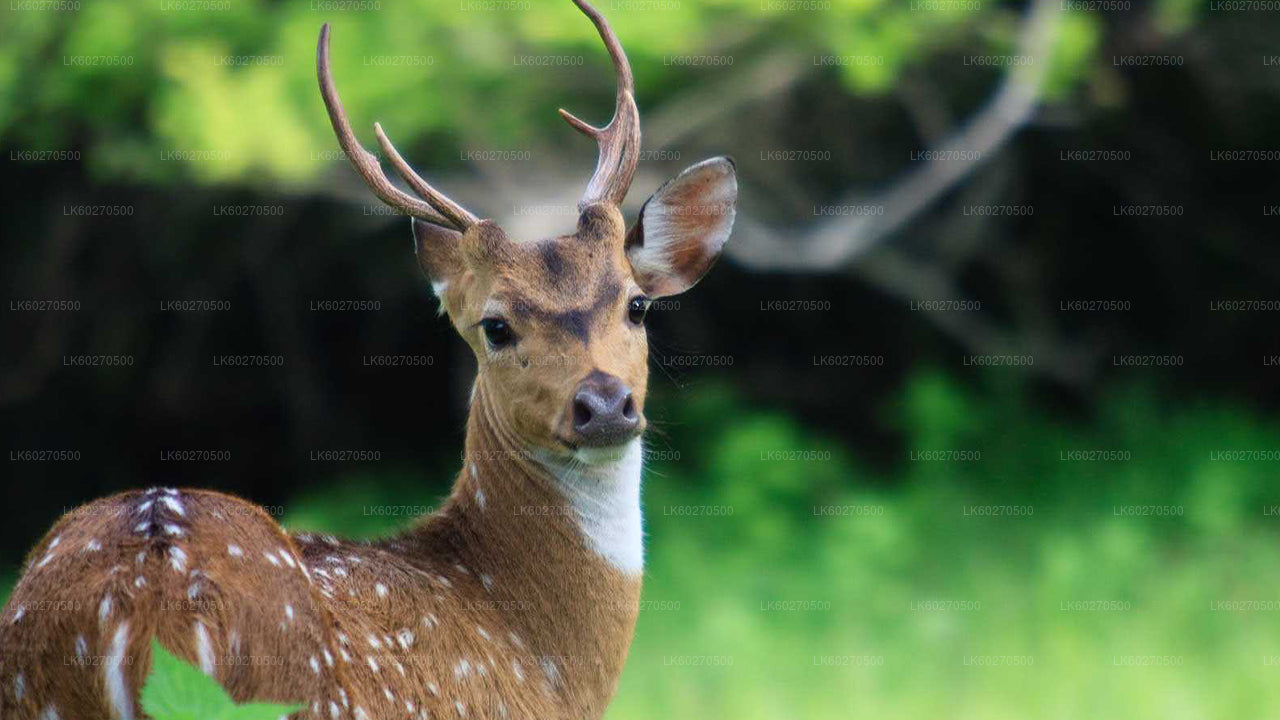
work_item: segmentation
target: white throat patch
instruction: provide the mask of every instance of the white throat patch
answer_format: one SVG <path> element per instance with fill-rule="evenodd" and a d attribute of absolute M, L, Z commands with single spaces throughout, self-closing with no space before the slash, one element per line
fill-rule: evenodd
<path fill-rule="evenodd" d="M 561 461 L 544 462 L 572 508 L 576 523 L 591 548 L 612 566 L 622 572 L 637 575 L 643 572 L 643 526 L 640 502 L 640 491 L 643 460 L 642 441 L 638 438 L 625 445 L 625 449 L 617 459 L 598 464 L 568 463 Z"/>

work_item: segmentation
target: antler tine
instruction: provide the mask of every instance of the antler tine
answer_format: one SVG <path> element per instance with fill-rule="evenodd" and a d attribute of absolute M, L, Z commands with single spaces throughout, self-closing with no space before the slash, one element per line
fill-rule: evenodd
<path fill-rule="evenodd" d="M 589 125 L 562 108 L 558 112 L 573 128 L 597 141 L 599 148 L 597 166 L 579 204 L 580 210 L 593 203 L 606 200 L 620 206 L 625 198 L 638 164 L 641 141 L 638 111 L 634 97 L 634 80 L 631 68 L 619 40 L 603 16 L 585 0 L 572 0 L 595 25 L 612 59 L 617 77 L 616 103 L 613 117 L 607 126 L 599 128 Z"/>
<path fill-rule="evenodd" d="M 376 195 L 388 205 L 415 217 L 463 230 L 478 221 L 475 216 L 433 188 L 410 168 L 376 124 L 375 129 L 380 144 L 397 172 L 423 199 L 414 198 L 395 187 L 387 177 L 376 156 L 364 149 L 355 136 L 339 97 L 331 74 L 329 44 L 330 25 L 326 23 L 322 26 L 317 49 L 317 74 L 323 99 L 334 130 L 340 144 L 353 165 Z"/>
<path fill-rule="evenodd" d="M 478 222 L 478 218 L 461 206 L 433 188 L 413 170 L 401 156 L 383 131 L 380 123 L 375 123 L 374 128 L 380 147 L 390 160 L 393 167 L 400 176 L 420 196 L 426 200 L 436 209 L 451 220 L 458 229 L 463 230 Z"/>

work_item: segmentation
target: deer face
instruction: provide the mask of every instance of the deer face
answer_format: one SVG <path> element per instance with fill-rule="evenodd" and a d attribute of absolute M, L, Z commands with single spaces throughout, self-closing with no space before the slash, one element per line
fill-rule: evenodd
<path fill-rule="evenodd" d="M 389 182 L 376 157 L 359 145 L 343 110 L 329 70 L 329 26 L 323 26 L 317 52 L 317 68 L 322 94 L 340 144 L 372 190 L 384 201 L 412 216 L 417 257 L 457 331 L 475 352 L 479 367 L 477 387 L 483 388 L 491 423 L 517 445 L 590 464 L 615 460 L 645 428 L 644 407 L 647 379 L 647 344 L 643 323 L 649 301 L 682 292 L 698 281 L 716 261 L 732 228 L 737 189 L 733 161 L 719 157 L 694 165 L 661 187 L 645 204 L 635 224 L 628 232 L 620 208 L 636 170 L 640 149 L 640 129 L 630 65 L 607 21 L 584 0 L 573 0 L 597 27 L 614 63 L 617 79 L 616 109 L 609 125 L 597 129 L 561 109 L 565 121 L 600 145 L 596 169 L 578 206 L 581 213 L 574 233 L 553 238 L 521 242 L 509 238 L 495 222 L 481 220 L 430 186 L 403 160 L 377 123 L 374 129 L 385 156 L 418 197 L 408 195 Z"/>
<path fill-rule="evenodd" d="M 493 222 L 482 221 L 461 232 L 415 218 L 414 231 L 418 259 L 457 331 L 475 352 L 479 369 L 478 382 L 491 402 L 496 421 L 522 445 L 591 464 L 617 458 L 630 440 L 643 433 L 648 351 L 644 321 L 650 301 L 681 292 L 698 281 L 717 259 L 732 225 L 736 184 L 732 162 L 721 157 L 694 166 L 666 185 L 647 202 L 637 223 L 627 233 L 621 213 L 610 203 L 594 203 L 582 211 L 575 233 L 534 241 L 513 241 Z"/>

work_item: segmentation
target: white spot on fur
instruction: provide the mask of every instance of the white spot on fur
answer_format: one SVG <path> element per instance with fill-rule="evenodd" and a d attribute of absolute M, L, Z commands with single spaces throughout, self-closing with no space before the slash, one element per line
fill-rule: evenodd
<path fill-rule="evenodd" d="M 12 620 L 12 624 L 17 624 L 22 618 L 25 614 L 25 606 L 20 605 L 17 609 Z"/>
<path fill-rule="evenodd" d="M 186 562 L 188 557 L 186 553 L 182 548 L 172 545 L 169 549 L 169 555 L 171 567 L 175 572 L 184 573 L 186 568 Z"/>
<path fill-rule="evenodd" d="M 394 702 L 395 698 L 389 687 L 384 685 L 382 689 L 384 696 L 389 702 Z"/>
<path fill-rule="evenodd" d="M 477 489 L 475 492 L 475 499 L 481 511 L 485 510 L 486 502 L 485 495 L 482 489 Z"/>
<path fill-rule="evenodd" d="M 482 573 L 480 577 L 482 584 L 488 593 L 493 591 L 494 582 L 491 576 L 487 574 Z"/>
<path fill-rule="evenodd" d="M 37 568 L 41 568 L 47 564 L 54 556 L 54 552 L 50 551 L 40 560 L 36 566 Z"/>
<path fill-rule="evenodd" d="M 427 687 L 430 692 L 434 696 L 438 697 L 440 693 L 437 685 L 433 682 L 428 682 Z"/>
<path fill-rule="evenodd" d="M 83 635 L 78 635 L 75 645 L 76 654 L 78 658 L 83 659 L 88 656 L 88 647 L 86 639 Z"/>
<path fill-rule="evenodd" d="M 228 555 L 234 557 L 243 557 L 244 553 L 242 549 L 238 545 L 234 544 L 228 544 L 227 549 Z"/>
<path fill-rule="evenodd" d="M 354 710 L 354 715 L 357 720 L 369 720 L 369 717 L 366 711 L 360 706 L 356 706 Z"/>
<path fill-rule="evenodd" d="M 151 508 L 153 504 L 152 500 L 148 499 L 139 505 L 136 509 L 137 513 L 142 514 L 146 512 Z"/>
<path fill-rule="evenodd" d="M 112 717 L 118 720 L 132 720 L 133 716 L 132 694 L 126 682 L 124 671 L 125 654 L 127 647 L 129 624 L 126 620 L 117 627 L 112 639 L 104 666 L 104 678 Z"/>
<path fill-rule="evenodd" d="M 100 624 L 105 624 L 111 614 L 113 602 L 110 594 L 106 594 L 102 599 L 99 606 L 98 617 Z"/>
<path fill-rule="evenodd" d="M 477 632 L 480 636 L 486 640 L 491 640 L 491 637 L 487 630 L 481 626 L 476 627 Z"/>
<path fill-rule="evenodd" d="M 455 708 L 457 712 L 460 717 L 466 717 L 467 713 L 466 706 L 459 700 L 455 700 Z"/>
<path fill-rule="evenodd" d="M 380 671 L 380 667 L 376 661 L 373 657 L 366 657 L 367 663 L 372 671 L 376 674 Z"/>
<path fill-rule="evenodd" d="M 20 701 L 24 698 L 25 692 L 25 679 L 23 674 L 20 673 L 16 675 L 14 682 L 14 690 L 15 698 Z"/>
<path fill-rule="evenodd" d="M 166 495 L 160 497 L 159 501 L 165 505 L 170 510 L 180 516 L 185 516 L 185 510 L 181 503 L 173 496 Z"/>
<path fill-rule="evenodd" d="M 512 659 L 512 670 L 517 680 L 522 683 L 524 680 L 524 673 L 520 661 L 517 659 Z"/>
<path fill-rule="evenodd" d="M 328 649 L 323 649 L 322 653 L 325 663 L 327 667 L 333 667 L 334 663 L 333 657 Z"/>
<path fill-rule="evenodd" d="M 376 649 L 380 649 L 382 647 L 381 642 L 377 636 L 373 634 L 369 634 L 367 637 L 367 641 L 370 646 Z"/>
<path fill-rule="evenodd" d="M 140 589 L 146 586 L 147 582 L 145 577 L 141 576 L 137 576 L 134 581 L 135 587 Z"/>
<path fill-rule="evenodd" d="M 290 568 L 296 568 L 296 564 L 292 557 L 285 549 L 282 548 L 278 550 L 279 557 L 280 556 Z"/>
<path fill-rule="evenodd" d="M 43 711 L 39 714 L 38 720 L 60 720 L 60 717 L 55 706 L 51 704 L 45 707 Z"/>
<path fill-rule="evenodd" d="M 183 531 L 181 527 L 175 524 L 170 523 L 166 523 L 163 527 L 164 532 L 170 536 L 179 537 L 183 535 Z"/>
<path fill-rule="evenodd" d="M 382 598 L 386 598 L 389 592 L 387 586 L 382 583 L 375 583 L 375 590 L 378 596 Z"/>
<path fill-rule="evenodd" d="M 57 547 L 61 540 L 61 535 L 54 537 L 49 545 L 49 549 L 51 550 Z"/>
<path fill-rule="evenodd" d="M 96 552 L 102 550 L 102 545 L 98 540 L 94 539 L 90 539 L 86 544 L 84 548 L 84 552 Z"/>
<path fill-rule="evenodd" d="M 213 645 L 207 629 L 201 621 L 195 621 L 194 628 L 196 644 L 196 652 L 201 671 L 211 678 L 215 676 L 215 655 Z"/>
<path fill-rule="evenodd" d="M 406 628 L 397 633 L 397 640 L 401 648 L 406 650 L 414 643 L 415 637 L 414 633 Z"/>
<path fill-rule="evenodd" d="M 271 563 L 273 566 L 280 567 L 280 563 L 278 559 L 271 553 L 263 550 L 263 555 L 267 561 Z"/>
<path fill-rule="evenodd" d="M 294 611 L 291 604 L 284 604 L 284 610 L 286 618 L 291 622 L 293 621 L 294 617 Z"/>
<path fill-rule="evenodd" d="M 340 714 L 340 710 L 336 702 L 330 700 L 329 704 L 329 708 L 330 716 L 333 720 L 337 720 Z"/>
<path fill-rule="evenodd" d="M 308 663 L 311 669 L 314 674 L 319 675 L 320 673 L 320 664 L 315 655 L 309 657 Z"/>
<path fill-rule="evenodd" d="M 466 658 L 462 659 L 455 665 L 453 670 L 455 679 L 461 679 L 469 676 L 472 668 L 471 664 Z"/>

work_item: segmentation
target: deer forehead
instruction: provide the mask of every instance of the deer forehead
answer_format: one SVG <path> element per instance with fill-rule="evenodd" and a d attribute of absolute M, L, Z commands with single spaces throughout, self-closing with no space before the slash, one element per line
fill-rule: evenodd
<path fill-rule="evenodd" d="M 561 330 L 585 343 L 589 329 L 624 303 L 630 293 L 639 292 L 630 267 L 620 246 L 574 235 L 525 243 L 515 243 L 497 259 L 475 270 L 475 278 L 466 292 L 464 313 L 470 323 L 485 317 L 502 317 L 518 325 L 546 327 Z"/>

